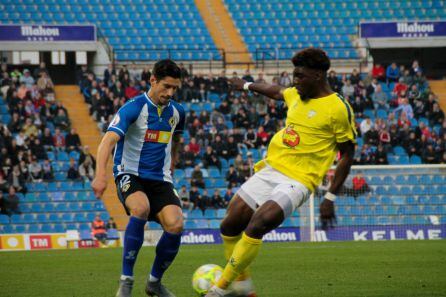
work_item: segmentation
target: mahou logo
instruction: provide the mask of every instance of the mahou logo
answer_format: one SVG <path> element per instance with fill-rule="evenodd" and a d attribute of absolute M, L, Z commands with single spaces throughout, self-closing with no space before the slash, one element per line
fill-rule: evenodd
<path fill-rule="evenodd" d="M 300 141 L 300 137 L 298 133 L 293 129 L 295 127 L 292 125 L 288 125 L 290 126 L 287 126 L 283 133 L 282 138 L 284 144 L 290 147 L 295 147 L 298 145 Z"/>

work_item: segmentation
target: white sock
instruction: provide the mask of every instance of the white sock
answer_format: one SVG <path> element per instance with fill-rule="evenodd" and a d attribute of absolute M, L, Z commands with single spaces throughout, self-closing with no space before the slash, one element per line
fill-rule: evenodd
<path fill-rule="evenodd" d="M 121 275 L 120 279 L 122 280 L 131 279 L 129 280 L 134 280 L 133 276 Z"/>
<path fill-rule="evenodd" d="M 159 278 L 157 278 L 150 274 L 149 279 L 150 282 L 155 282 L 159 281 Z"/>

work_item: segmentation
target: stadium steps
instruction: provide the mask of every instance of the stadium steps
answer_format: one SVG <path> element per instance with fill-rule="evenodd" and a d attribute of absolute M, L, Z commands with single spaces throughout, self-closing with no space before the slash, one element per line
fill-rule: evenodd
<path fill-rule="evenodd" d="M 446 80 L 431 80 L 430 82 L 429 80 L 429 85 L 432 91 L 438 96 L 438 100 L 441 108 L 445 113 L 446 111 Z"/>
<path fill-rule="evenodd" d="M 64 85 L 55 87 L 56 96 L 64 105 L 68 111 L 70 119 L 72 122 L 72 127 L 76 129 L 81 139 L 82 145 L 88 145 L 93 155 L 96 155 L 97 149 L 101 140 L 102 136 L 95 121 L 90 117 L 87 104 L 85 103 L 82 95 L 79 91 L 79 87 L 76 85 Z M 124 229 L 127 223 L 128 218 L 116 195 L 116 190 L 114 180 L 112 174 L 112 163 L 110 159 L 107 171 L 110 174 L 108 180 L 108 187 L 102 198 L 108 212 L 115 220 L 120 230 Z"/>
<path fill-rule="evenodd" d="M 228 12 L 222 0 L 195 0 L 195 3 L 217 47 L 222 48 L 226 51 L 226 60 L 230 68 L 233 63 L 241 64 L 253 62 L 249 54 L 247 54 L 248 49 Z"/>

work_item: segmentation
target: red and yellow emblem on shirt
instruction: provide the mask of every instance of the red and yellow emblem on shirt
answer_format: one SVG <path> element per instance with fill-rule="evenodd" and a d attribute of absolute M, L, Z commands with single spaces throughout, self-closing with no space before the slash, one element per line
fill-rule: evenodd
<path fill-rule="evenodd" d="M 291 147 L 295 147 L 299 144 L 300 140 L 300 137 L 298 133 L 293 129 L 293 125 L 290 125 L 285 128 L 285 129 L 282 136 L 282 140 L 285 145 Z"/>
<path fill-rule="evenodd" d="M 149 142 L 162 143 L 166 144 L 170 141 L 171 133 L 170 131 L 161 131 L 151 130 L 147 130 L 146 133 L 145 138 L 145 142 Z"/>

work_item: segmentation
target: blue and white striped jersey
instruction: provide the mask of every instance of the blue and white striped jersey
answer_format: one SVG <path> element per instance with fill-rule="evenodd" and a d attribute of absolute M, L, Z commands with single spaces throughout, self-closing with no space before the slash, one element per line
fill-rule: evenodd
<path fill-rule="evenodd" d="M 129 101 L 119 109 L 113 120 L 108 127 L 108 131 L 112 131 L 116 133 L 121 137 L 115 148 L 113 170 L 115 177 L 122 174 L 128 173 L 138 176 L 143 179 L 172 182 L 171 169 L 171 158 L 172 136 L 183 131 L 185 124 L 185 113 L 183 107 L 172 99 L 168 105 L 164 107 L 160 107 L 153 103 L 146 93 L 135 97 Z"/>

